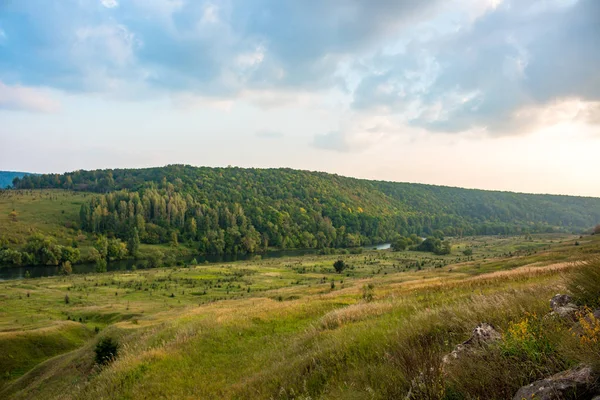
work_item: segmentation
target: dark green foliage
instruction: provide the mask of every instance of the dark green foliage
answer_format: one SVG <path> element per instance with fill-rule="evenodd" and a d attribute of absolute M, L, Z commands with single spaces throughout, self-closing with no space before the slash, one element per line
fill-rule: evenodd
<path fill-rule="evenodd" d="M 573 272 L 568 275 L 567 282 L 567 287 L 577 304 L 584 305 L 594 308 L 600 307 L 600 257 L 595 258 L 582 262 Z"/>
<path fill-rule="evenodd" d="M 101 273 L 106 272 L 107 270 L 107 263 L 106 259 L 102 258 L 100 258 L 96 260 L 96 272 Z"/>
<path fill-rule="evenodd" d="M 100 365 L 105 365 L 109 363 L 114 360 L 117 356 L 119 347 L 118 342 L 110 337 L 107 337 L 100 339 L 95 348 L 95 362 Z"/>
<path fill-rule="evenodd" d="M 137 227 L 133 227 L 132 233 L 128 241 L 127 245 L 127 249 L 129 253 L 132 257 L 137 257 L 139 252 L 140 240 L 138 231 Z"/>
<path fill-rule="evenodd" d="M 347 268 L 347 267 L 346 263 L 342 260 L 337 260 L 333 265 L 336 272 L 339 273 L 340 273 Z"/>
<path fill-rule="evenodd" d="M 134 227 L 142 244 L 191 243 L 198 251 L 206 253 L 234 253 L 262 251 L 270 247 L 285 248 L 307 248 L 354 247 L 393 240 L 398 234 L 411 239 L 412 245 L 419 245 L 419 236 L 430 236 L 438 240 L 446 236 L 498 234 L 519 234 L 525 232 L 582 231 L 600 219 L 600 199 L 567 196 L 535 195 L 463 189 L 428 185 L 361 180 L 323 173 L 282 169 L 202 168 L 179 165 L 170 165 L 162 168 L 78 171 L 61 175 L 26 176 L 14 182 L 19 189 L 71 187 L 75 190 L 105 193 L 80 206 L 81 229 L 130 242 Z"/>
<path fill-rule="evenodd" d="M 413 249 L 420 251 L 430 252 L 434 253 L 438 255 L 445 255 L 451 253 L 451 244 L 447 241 L 441 241 L 440 239 L 433 237 L 429 237 L 420 244 Z"/>
<path fill-rule="evenodd" d="M 467 256 L 471 256 L 473 254 L 473 250 L 470 248 L 468 248 L 462 251 L 463 255 Z"/>
<path fill-rule="evenodd" d="M 398 237 L 392 242 L 391 246 L 394 251 L 402 251 L 406 249 L 408 245 L 406 238 L 402 237 Z"/>
<path fill-rule="evenodd" d="M 67 246 L 56 245 L 54 238 L 46 237 L 40 234 L 35 234 L 30 237 L 21 251 L 13 249 L 0 247 L 0 265 L 4 264 L 21 265 L 59 265 L 66 262 L 75 263 L 79 261 L 80 257 L 80 250 Z"/>

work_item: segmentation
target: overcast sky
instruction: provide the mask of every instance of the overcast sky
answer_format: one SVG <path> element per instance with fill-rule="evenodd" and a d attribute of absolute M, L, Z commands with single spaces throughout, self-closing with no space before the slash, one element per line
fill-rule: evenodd
<path fill-rule="evenodd" d="M 82 169 L 158 166 L 173 163 L 213 166 L 282 167 L 327 171 L 357 177 L 516 191 L 600 196 L 600 0 L 214 0 L 0 0 L 0 170 L 59 172 Z"/>

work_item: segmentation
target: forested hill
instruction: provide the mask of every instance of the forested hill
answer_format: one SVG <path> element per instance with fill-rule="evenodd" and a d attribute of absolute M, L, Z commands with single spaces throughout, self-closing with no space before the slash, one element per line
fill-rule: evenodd
<path fill-rule="evenodd" d="M 147 244 L 181 240 L 200 243 L 200 250 L 209 252 L 252 251 L 268 246 L 283 247 L 316 247 L 351 246 L 389 240 L 398 234 L 427 236 L 437 230 L 447 235 L 496 234 L 549 231 L 583 231 L 600 222 L 600 199 L 570 196 L 540 195 L 465 189 L 429 185 L 362 180 L 324 173 L 285 169 L 212 168 L 172 165 L 158 168 L 78 171 L 61 175 L 26 176 L 16 181 L 16 189 L 61 188 L 102 193 L 81 208 L 81 222 L 84 229 L 94 232 L 113 234 L 124 239 L 130 237 L 134 227 Z"/>
<path fill-rule="evenodd" d="M 11 187 L 14 179 L 17 178 L 21 178 L 24 176 L 29 175 L 31 174 L 23 172 L 5 171 L 0 171 L 0 189 L 5 189 L 3 188 Z"/>

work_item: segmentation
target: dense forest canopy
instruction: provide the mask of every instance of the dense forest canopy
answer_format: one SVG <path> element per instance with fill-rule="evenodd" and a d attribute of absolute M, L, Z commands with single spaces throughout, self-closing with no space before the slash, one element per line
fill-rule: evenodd
<path fill-rule="evenodd" d="M 134 231 L 144 243 L 174 243 L 185 241 L 197 245 L 199 251 L 212 253 L 253 252 L 272 247 L 284 248 L 315 247 L 350 247 L 392 240 L 399 235 L 430 236 L 435 230 L 447 235 L 502 234 L 561 231 L 579 232 L 594 226 L 600 219 L 600 198 L 526 194 L 465 189 L 429 185 L 362 180 L 324 173 L 285 169 L 216 168 L 170 165 L 156 168 L 79 171 L 57 175 L 26 176 L 13 180 L 16 189 L 60 188 L 101 193 L 82 206 L 80 214 L 81 227 L 87 231 L 130 240 Z"/>

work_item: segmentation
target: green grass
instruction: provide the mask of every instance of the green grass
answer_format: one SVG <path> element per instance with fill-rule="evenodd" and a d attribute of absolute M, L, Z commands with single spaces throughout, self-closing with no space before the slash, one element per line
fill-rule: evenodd
<path fill-rule="evenodd" d="M 508 398 L 521 385 L 579 362 L 587 352 L 560 321 L 550 321 L 544 328 L 548 335 L 543 359 L 532 357 L 529 349 L 541 348 L 536 341 L 518 342 L 508 352 L 499 346 L 490 349 L 486 357 L 455 366 L 446 376 L 439 371 L 441 356 L 468 337 L 471 329 L 481 321 L 491 322 L 504 334 L 528 314 L 541 316 L 548 312 L 548 299 L 554 294 L 565 290 L 563 275 L 573 269 L 569 262 L 600 253 L 600 236 L 580 239 L 572 236 L 540 235 L 529 241 L 523 238 L 478 237 L 453 240 L 454 253 L 445 257 L 415 252 L 370 251 L 357 255 L 280 258 L 181 268 L 169 268 L 0 282 L 0 349 L 14 349 L 10 357 L 0 350 L 0 368 L 8 372 L 0 390 L 0 398 L 66 398 L 83 399 L 110 398 L 283 398 L 341 398 L 368 399 L 403 398 L 411 387 L 423 398 Z M 93 365 L 93 348 L 99 337 L 112 336 L 121 343 L 121 353 L 114 363 L 102 369 Z M 341 274 L 334 273 L 333 262 L 341 257 L 351 266 Z M 367 303 L 363 298 L 363 285 L 374 284 L 374 300 Z M 472 257 L 462 256 L 461 249 L 468 247 L 475 251 Z M 40 335 L 47 328 L 51 334 Z"/>
<path fill-rule="evenodd" d="M 29 190 L 25 191 L 4 191 L 0 193 L 0 225 L 2 229 L 0 237 L 15 245 L 23 245 L 32 233 L 39 233 L 53 237 L 61 244 L 70 245 L 73 238 L 77 236 L 78 230 L 73 222 L 78 221 L 81 204 L 89 200 L 92 194 L 59 190 Z M 8 215 L 14 210 L 17 214 L 15 222 Z M 87 236 L 83 235 L 79 240 L 86 244 Z"/>
<path fill-rule="evenodd" d="M 88 232 L 84 232 L 79 229 L 79 214 L 81 205 L 85 202 L 89 202 L 92 197 L 99 194 L 62 190 L 45 189 L 41 190 L 16 190 L 0 191 L 0 246 L 3 242 L 12 248 L 20 250 L 26 243 L 29 237 L 37 233 L 53 238 L 58 245 L 71 246 L 75 241 L 81 252 L 81 262 L 88 261 L 90 251 L 95 241 L 95 235 Z M 140 258 L 146 258 L 154 250 L 160 250 L 164 255 L 183 256 L 193 254 L 193 250 L 182 244 L 175 248 L 167 244 L 155 245 L 142 244 L 140 248 Z M 9 215 L 12 211 L 16 211 L 16 221 Z"/>

